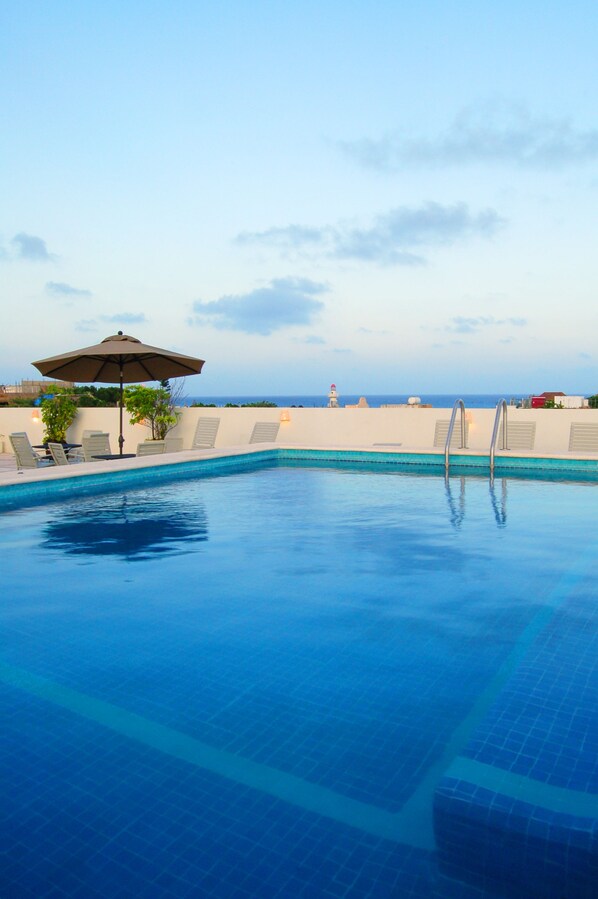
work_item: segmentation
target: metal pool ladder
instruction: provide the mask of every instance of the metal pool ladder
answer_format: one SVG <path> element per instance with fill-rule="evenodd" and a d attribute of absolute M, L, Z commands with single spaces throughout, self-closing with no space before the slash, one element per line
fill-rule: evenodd
<path fill-rule="evenodd" d="M 449 424 L 445 446 L 445 474 L 448 475 L 449 467 L 449 457 L 450 445 L 455 423 L 458 408 L 460 408 L 461 414 L 460 418 L 461 438 L 460 448 L 465 448 L 466 444 L 465 408 L 463 399 L 457 399 L 454 404 L 451 417 Z"/>
<path fill-rule="evenodd" d="M 504 450 L 508 449 L 507 413 L 507 404 L 506 399 L 502 398 L 497 404 L 494 424 L 489 454 L 490 472 L 492 478 L 494 471 L 496 444 L 498 436 L 501 413 L 502 411 L 502 445 L 500 448 Z"/>

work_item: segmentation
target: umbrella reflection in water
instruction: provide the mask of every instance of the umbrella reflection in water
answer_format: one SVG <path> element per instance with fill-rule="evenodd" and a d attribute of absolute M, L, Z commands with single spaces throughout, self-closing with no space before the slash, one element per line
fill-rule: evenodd
<path fill-rule="evenodd" d="M 182 504 L 157 500 L 145 492 L 133 498 L 129 495 L 112 495 L 92 498 L 78 502 L 76 506 L 56 510 L 44 528 L 44 547 L 75 555 L 116 556 L 128 561 L 142 561 L 161 555 L 174 555 L 201 549 L 198 545 L 208 540 L 208 525 L 205 510 L 197 505 L 190 507 Z"/>

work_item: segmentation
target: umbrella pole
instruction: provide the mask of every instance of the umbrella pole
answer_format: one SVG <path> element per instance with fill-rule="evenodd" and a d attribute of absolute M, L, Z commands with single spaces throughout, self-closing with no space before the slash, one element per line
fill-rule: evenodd
<path fill-rule="evenodd" d="M 123 375 L 122 364 L 121 362 L 120 375 L 120 384 L 119 407 L 119 436 L 118 440 L 119 448 L 119 455 L 123 456 L 123 446 L 124 442 L 123 431 Z"/>

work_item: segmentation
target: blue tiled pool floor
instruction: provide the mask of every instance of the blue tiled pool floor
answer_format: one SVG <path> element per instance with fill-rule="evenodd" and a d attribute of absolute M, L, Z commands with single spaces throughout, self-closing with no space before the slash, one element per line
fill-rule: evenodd
<path fill-rule="evenodd" d="M 0 523 L 6 595 L 0 615 L 0 713 L 6 725 L 0 745 L 0 775 L 7 800 L 0 816 L 0 896 L 397 896 L 478 897 L 508 894 L 489 864 L 479 872 L 462 844 L 456 856 L 445 837 L 453 806 L 433 831 L 432 801 L 460 758 L 500 768 L 515 732 L 529 734 L 527 751 L 536 751 L 542 708 L 554 716 L 537 759 L 558 744 L 575 779 L 565 784 L 592 799 L 594 771 L 575 745 L 592 738 L 591 699 L 595 683 L 588 615 L 597 600 L 591 568 L 595 493 L 592 485 L 503 483 L 498 503 L 485 481 L 452 482 L 382 472 L 273 469 L 93 497 L 6 514 Z M 586 554 L 589 569 L 572 578 L 573 560 Z M 529 674 L 541 670 L 550 675 L 537 686 Z M 481 744 L 495 754 L 475 756 Z M 559 695 L 558 715 L 549 705 Z M 512 725 L 506 742 L 502 722 Z"/>

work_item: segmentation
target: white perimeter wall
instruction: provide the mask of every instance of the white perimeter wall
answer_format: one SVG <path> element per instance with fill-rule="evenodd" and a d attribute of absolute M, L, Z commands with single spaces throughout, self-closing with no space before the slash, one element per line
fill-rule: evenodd
<path fill-rule="evenodd" d="M 318 409 L 288 408 L 291 420 L 280 425 L 278 443 L 311 446 L 346 446 L 367 447 L 377 443 L 401 443 L 403 448 L 432 448 L 437 419 L 449 420 L 452 409 L 414 408 Z M 280 421 L 282 408 L 183 408 L 179 423 L 169 436 L 182 436 L 184 449 L 190 448 L 198 417 L 219 417 L 221 422 L 216 443 L 217 447 L 242 445 L 247 443 L 255 421 Z M 598 409 L 521 410 L 509 406 L 508 421 L 533 421 L 537 423 L 534 453 L 568 453 L 570 426 L 572 422 L 598 423 Z M 79 409 L 75 422 L 67 434 L 70 442 L 80 442 L 83 429 L 97 429 L 110 433 L 113 452 L 118 450 L 118 410 L 113 408 Z M 33 445 L 41 443 L 44 425 L 32 421 L 32 408 L 9 408 L 0 410 L 0 441 L 4 443 L 4 451 L 10 452 L 8 436 L 13 431 L 26 431 Z M 495 409 L 467 410 L 469 425 L 469 448 L 488 452 L 495 415 Z M 124 419 L 125 451 L 135 452 L 137 444 L 149 436 L 148 429 L 140 425 L 130 425 L 125 412 Z"/>

